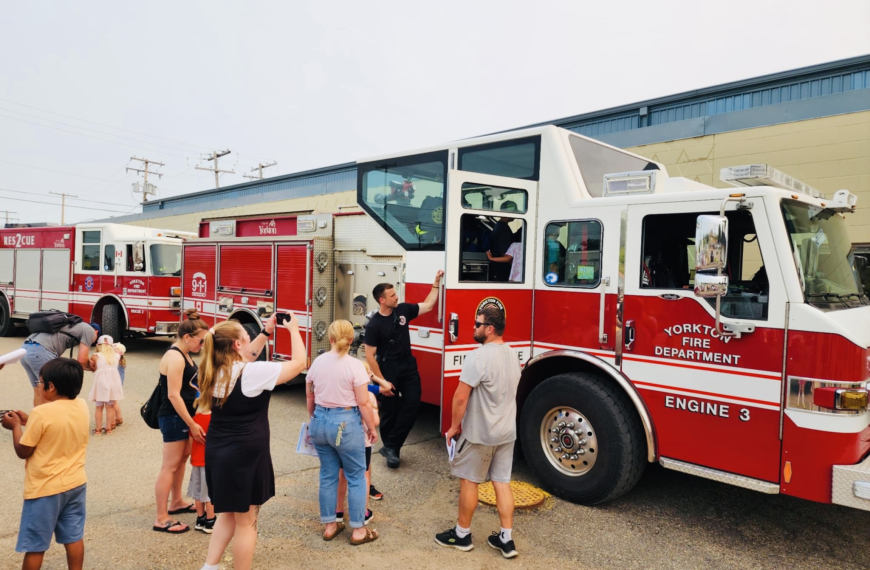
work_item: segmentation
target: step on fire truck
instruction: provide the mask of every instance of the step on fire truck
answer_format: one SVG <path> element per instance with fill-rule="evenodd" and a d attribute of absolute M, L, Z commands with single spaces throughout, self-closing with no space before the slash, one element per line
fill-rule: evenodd
<path fill-rule="evenodd" d="M 0 229 L 0 336 L 10 335 L 16 322 L 21 323 L 33 312 L 54 309 L 79 315 L 86 321 L 100 323 L 103 333 L 119 340 L 124 334 L 171 335 L 177 331 L 180 318 L 181 243 L 184 239 L 195 237 L 195 233 L 104 223 L 86 223 L 73 226 L 51 226 L 33 227 L 24 224 Z"/>
<path fill-rule="evenodd" d="M 855 210 L 856 197 L 843 189 L 827 199 L 807 185 L 765 165 L 724 168 L 720 178 L 738 188 L 718 189 L 682 178 L 670 178 L 661 164 L 555 127 L 548 126 L 452 143 L 408 154 L 383 156 L 358 162 L 358 204 L 363 212 L 202 221 L 199 240 L 184 245 L 183 302 L 215 320 L 237 318 L 254 334 L 272 310 L 298 313 L 311 359 L 328 349 L 327 324 L 340 317 L 362 327 L 366 313 L 378 307 L 370 292 L 377 282 L 393 282 L 404 300 L 423 301 L 438 268 L 445 271 L 437 310 L 413 321 L 411 342 L 423 382 L 423 401 L 440 406 L 442 432 L 450 423 L 451 402 L 463 360 L 475 347 L 472 324 L 478 309 L 491 303 L 506 311 L 506 338 L 524 368 L 518 394 L 520 442 L 528 462 L 551 491 L 571 501 L 596 505 L 625 493 L 637 483 L 647 462 L 741 487 L 870 510 L 870 415 L 867 386 L 870 369 L 870 304 L 861 287 L 844 217 Z M 507 222 L 515 235 L 510 258 L 488 259 L 490 232 L 498 219 Z M 287 358 L 290 344 L 286 331 L 279 331 L 270 348 L 272 359 Z M 495 263 L 510 263 L 508 274 Z"/>

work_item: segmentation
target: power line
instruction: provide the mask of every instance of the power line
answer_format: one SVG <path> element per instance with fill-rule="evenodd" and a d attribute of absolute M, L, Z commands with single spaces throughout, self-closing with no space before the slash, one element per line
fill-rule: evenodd
<path fill-rule="evenodd" d="M 263 169 L 277 165 L 277 161 L 274 161 L 268 164 L 259 163 L 258 167 L 251 168 L 250 172 L 259 171 L 259 175 L 255 176 L 244 174 L 243 173 L 243 177 L 251 179 L 259 180 L 263 180 Z"/>
<path fill-rule="evenodd" d="M 168 139 L 128 129 L 113 126 L 56 112 L 9 100 L 4 99 L 0 99 L 0 101 L 36 110 L 43 112 L 60 116 L 117 130 L 128 132 L 139 135 L 184 145 L 204 149 L 210 149 L 210 146 L 201 145 Z"/>
<path fill-rule="evenodd" d="M 8 226 L 10 215 L 11 214 L 16 214 L 17 216 L 17 212 L 13 212 L 6 210 L 8 211 L 0 211 L 0 213 L 5 214 L 5 224 L 7 224 Z"/>
<path fill-rule="evenodd" d="M 31 203 L 42 205 L 57 206 L 61 206 L 61 204 L 55 203 L 48 203 L 43 201 L 39 201 L 29 200 L 17 198 L 4 198 L 4 200 L 8 200 Z M 68 207 L 78 209 L 82 209 L 96 211 L 102 211 L 116 213 L 126 213 L 120 210 L 112 210 L 97 208 L 90 206 L 79 206 L 69 205 Z M 5 189 L 0 188 L 1 191 Z"/>
<path fill-rule="evenodd" d="M 107 181 L 112 182 L 111 180 L 102 178 L 98 178 L 93 176 L 84 175 L 68 172 L 62 171 L 36 166 L 4 160 L 0 160 L 0 163 L 8 164 L 50 172 L 60 174 L 85 178 L 102 181 Z"/>
<path fill-rule="evenodd" d="M 156 186 L 148 184 L 148 175 L 153 174 L 161 178 L 164 174 L 157 172 L 148 172 L 149 164 L 155 164 L 161 166 L 165 166 L 164 163 L 148 160 L 150 159 L 140 158 L 133 156 L 130 160 L 138 161 L 142 163 L 145 169 L 126 167 L 127 171 L 133 171 L 144 174 L 144 182 L 141 191 L 143 195 L 143 201 L 147 202 L 147 196 L 150 194 L 156 194 Z M 139 190 L 134 188 L 133 192 L 139 192 Z M 136 187 L 138 188 L 138 183 L 136 183 Z"/>
<path fill-rule="evenodd" d="M 105 139 L 87 134 L 58 128 L 18 118 L 0 114 L 0 117 L 18 121 L 29 124 L 80 136 L 114 144 L 120 145 L 165 155 L 170 156 L 187 159 L 189 157 L 163 151 L 141 147 L 122 142 Z"/>
<path fill-rule="evenodd" d="M 87 202 L 91 203 L 107 205 L 112 205 L 116 206 L 125 207 L 129 206 L 129 204 L 124 204 L 107 202 L 100 200 L 91 200 L 79 198 L 71 198 L 77 201 Z M 35 195 L 46 196 L 50 195 L 50 193 L 43 193 L 28 191 L 15 190 L 11 190 L 0 188 L 0 191 L 13 193 L 20 194 L 25 194 L 31 196 Z"/>

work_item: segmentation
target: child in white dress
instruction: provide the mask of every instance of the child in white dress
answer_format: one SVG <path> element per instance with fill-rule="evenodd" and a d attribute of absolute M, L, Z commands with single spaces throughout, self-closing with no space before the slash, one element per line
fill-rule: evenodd
<path fill-rule="evenodd" d="M 119 369 L 119 356 L 113 346 L 113 338 L 107 335 L 103 335 L 98 339 L 94 355 L 91 358 L 91 364 L 96 369 L 92 386 L 88 399 L 96 403 L 95 417 L 96 425 L 92 435 L 101 435 L 103 429 L 102 425 L 103 408 L 106 409 L 106 423 L 105 434 L 112 434 L 115 423 L 115 401 L 123 399 L 123 391 Z"/>

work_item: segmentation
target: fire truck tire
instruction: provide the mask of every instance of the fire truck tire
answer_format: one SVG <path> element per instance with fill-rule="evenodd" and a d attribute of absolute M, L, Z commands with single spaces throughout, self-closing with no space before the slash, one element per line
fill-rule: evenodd
<path fill-rule="evenodd" d="M 103 307 L 102 314 L 101 330 L 103 335 L 110 335 L 115 342 L 122 341 L 122 323 L 119 306 L 115 304 L 109 304 Z"/>
<path fill-rule="evenodd" d="M 0 337 L 9 336 L 14 329 L 9 307 L 5 298 L 0 298 Z"/>
<path fill-rule="evenodd" d="M 615 499 L 632 489 L 642 476 L 646 463 L 646 439 L 642 424 L 631 401 L 621 389 L 594 373 L 576 372 L 557 375 L 544 381 L 531 392 L 523 408 L 520 427 L 520 437 L 526 460 L 543 482 L 545 487 L 557 496 L 578 504 L 595 505 Z"/>
<path fill-rule="evenodd" d="M 255 324 L 246 323 L 242 325 L 247 332 L 250 337 L 251 341 L 255 340 L 261 329 L 256 326 Z M 267 348 L 264 348 L 259 355 L 256 361 L 267 361 Z"/>

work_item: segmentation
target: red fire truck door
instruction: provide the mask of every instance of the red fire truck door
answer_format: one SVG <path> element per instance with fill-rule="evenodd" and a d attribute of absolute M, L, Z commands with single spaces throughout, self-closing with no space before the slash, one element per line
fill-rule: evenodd
<path fill-rule="evenodd" d="M 491 304 L 504 311 L 506 323 L 504 339 L 516 352 L 521 365 L 528 361 L 531 351 L 533 277 L 536 246 L 535 214 L 538 182 L 451 170 L 448 177 L 446 261 L 443 312 L 445 345 L 441 405 L 442 412 L 441 427 L 443 432 L 450 426 L 453 395 L 458 384 L 464 359 L 480 344 L 474 339 L 476 314 L 480 308 Z M 487 250 L 496 255 L 496 260 L 489 260 Z"/>
<path fill-rule="evenodd" d="M 311 269 L 311 251 L 307 243 L 295 245 L 278 245 L 277 250 L 277 290 L 275 312 L 282 312 L 292 311 L 299 320 L 301 333 L 306 341 L 306 348 L 310 351 L 311 346 L 310 339 L 311 330 L 310 315 L 311 308 L 308 302 L 310 295 Z M 288 358 L 292 355 L 290 333 L 279 323 L 275 337 L 274 351 L 278 355 Z"/>
<path fill-rule="evenodd" d="M 715 301 L 694 296 L 695 256 L 694 241 L 698 214 L 718 214 L 721 201 L 650 204 L 629 207 L 625 241 L 625 293 L 623 315 L 622 371 L 633 383 L 645 401 L 655 422 L 659 456 L 771 482 L 779 482 L 780 435 L 779 430 L 786 296 L 762 199 L 750 199 L 737 211 L 735 203 L 729 203 L 725 213 L 729 221 L 727 269 L 730 282 L 728 295 L 721 299 L 723 325 L 747 327 L 741 338 L 721 336 L 716 329 Z"/>

